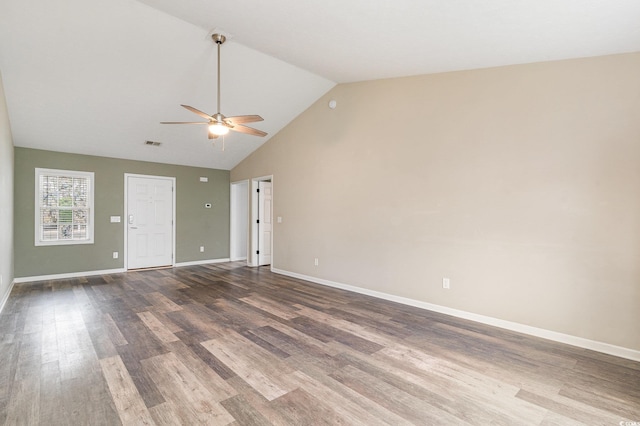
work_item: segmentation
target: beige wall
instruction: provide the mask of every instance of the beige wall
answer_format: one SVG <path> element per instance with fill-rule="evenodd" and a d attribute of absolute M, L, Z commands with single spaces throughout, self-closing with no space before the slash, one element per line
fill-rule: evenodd
<path fill-rule="evenodd" d="M 231 172 L 231 181 L 274 174 L 274 215 L 284 218 L 274 229 L 274 264 L 276 268 L 633 349 L 640 350 L 640 126 L 640 53 L 338 85 Z M 442 290 L 442 277 L 451 278 L 451 290 Z M 335 111 L 326 107 L 329 98 L 338 101 Z"/>
<path fill-rule="evenodd" d="M 1 75 L 0 76 L 0 309 L 5 300 L 11 285 L 14 276 L 13 261 L 13 185 L 14 161 L 14 150 Z"/>

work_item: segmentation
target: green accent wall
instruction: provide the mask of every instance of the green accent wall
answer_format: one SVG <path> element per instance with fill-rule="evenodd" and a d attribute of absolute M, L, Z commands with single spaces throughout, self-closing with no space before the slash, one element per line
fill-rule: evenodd
<path fill-rule="evenodd" d="M 14 232 L 15 274 L 16 278 L 55 274 L 116 269 L 124 267 L 124 228 L 125 222 L 124 199 L 124 173 L 172 177 L 176 177 L 176 249 L 175 258 L 177 263 L 215 259 L 225 259 L 229 257 L 230 190 L 229 171 L 64 153 L 15 147 L 14 200 Z M 35 200 L 35 168 L 45 168 L 94 172 L 95 176 L 95 223 L 94 244 L 55 246 L 34 246 Z M 110 216 L 121 216 L 121 223 L 110 223 Z M 208 177 L 208 183 L 199 182 L 199 177 Z M 113 259 L 113 251 L 119 252 L 119 259 Z M 205 203 L 211 203 L 213 208 L 205 209 Z M 200 245 L 205 247 L 205 253 L 199 253 Z"/>

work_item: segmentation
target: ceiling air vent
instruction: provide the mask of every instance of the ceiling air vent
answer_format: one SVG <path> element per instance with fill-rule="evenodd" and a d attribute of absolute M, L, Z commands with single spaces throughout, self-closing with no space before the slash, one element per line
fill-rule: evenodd
<path fill-rule="evenodd" d="M 145 145 L 152 146 L 156 146 L 156 147 L 161 145 L 161 142 L 147 140 L 146 142 L 145 140 Z"/>

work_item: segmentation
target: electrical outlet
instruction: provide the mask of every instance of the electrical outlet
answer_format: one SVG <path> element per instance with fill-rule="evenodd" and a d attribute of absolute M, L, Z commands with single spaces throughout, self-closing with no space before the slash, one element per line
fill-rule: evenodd
<path fill-rule="evenodd" d="M 442 282 L 443 289 L 450 289 L 450 279 L 446 277 L 443 277 Z"/>
<path fill-rule="evenodd" d="M 113 259 L 118 259 L 119 255 L 120 254 L 116 251 L 114 251 L 112 255 L 113 257 Z"/>
<path fill-rule="evenodd" d="M 204 246 L 200 246 L 200 251 L 201 253 L 205 251 L 205 247 Z"/>
<path fill-rule="evenodd" d="M 314 260 L 314 265 L 317 266 L 319 265 L 319 260 L 320 259 L 316 258 Z"/>

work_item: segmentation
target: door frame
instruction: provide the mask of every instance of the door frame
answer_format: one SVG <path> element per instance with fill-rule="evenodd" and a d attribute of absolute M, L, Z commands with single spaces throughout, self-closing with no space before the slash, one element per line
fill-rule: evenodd
<path fill-rule="evenodd" d="M 249 179 L 229 183 L 230 184 L 230 261 L 245 261 L 248 259 L 249 247 L 249 222 L 250 218 L 249 199 Z M 246 215 L 239 217 L 239 213 L 236 209 L 237 199 L 233 189 L 239 186 L 246 186 L 246 196 L 244 201 L 246 209 Z M 247 256 L 243 257 L 236 257 L 234 254 L 237 248 L 238 238 L 236 234 L 236 230 L 240 226 L 244 226 L 246 237 L 244 243 L 246 247 Z"/>
<path fill-rule="evenodd" d="M 177 191 L 176 184 L 176 178 L 168 176 L 145 175 L 141 174 L 124 173 L 124 207 L 123 218 L 124 246 L 123 253 L 124 269 L 128 271 L 128 221 L 127 216 L 128 210 L 128 178 L 131 177 L 158 179 L 171 180 L 173 188 L 172 195 L 172 261 L 171 266 L 175 267 L 176 263 L 176 202 L 176 195 Z"/>
<path fill-rule="evenodd" d="M 251 179 L 250 192 L 251 205 L 250 214 L 250 243 L 248 248 L 249 252 L 247 258 L 247 265 L 253 267 L 259 266 L 256 252 L 258 248 L 258 223 L 257 225 L 259 203 L 257 190 L 259 182 L 264 181 L 270 181 L 272 185 L 271 217 L 273 218 L 274 192 L 274 180 L 273 175 L 268 175 Z M 270 268 L 273 269 L 274 259 L 273 245 L 275 234 L 275 227 L 272 228 L 271 251 L 271 263 Z"/>

